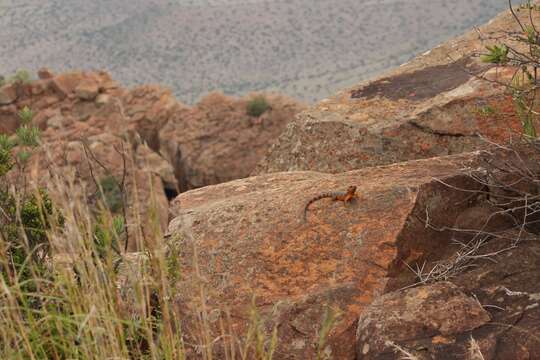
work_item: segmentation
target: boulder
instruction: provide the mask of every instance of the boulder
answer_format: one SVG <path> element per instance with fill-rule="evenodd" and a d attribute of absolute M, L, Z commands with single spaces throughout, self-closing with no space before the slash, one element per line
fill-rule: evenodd
<path fill-rule="evenodd" d="M 12 104 L 16 101 L 19 96 L 19 90 L 20 84 L 16 83 L 11 83 L 6 85 L 5 85 L 0 88 L 0 106 L 8 105 Z"/>
<path fill-rule="evenodd" d="M 39 78 L 40 79 L 44 80 L 53 78 L 54 76 L 54 74 L 50 69 L 46 68 L 40 68 L 37 73 Z"/>
<path fill-rule="evenodd" d="M 408 354 L 418 359 L 534 359 L 540 357 L 540 343 L 530 335 L 538 333 L 540 313 L 540 259 L 538 255 L 540 248 L 538 236 L 511 229 L 504 235 L 488 241 L 476 255 L 478 260 L 466 270 L 459 272 L 450 282 L 443 281 L 406 290 L 390 292 L 376 299 L 360 316 L 357 331 L 357 359 L 399 359 Z M 516 247 L 516 239 L 522 239 Z"/>
<path fill-rule="evenodd" d="M 277 95 L 265 95 L 270 105 L 270 109 L 257 118 L 249 116 L 246 109 L 250 96 L 246 98 L 231 98 L 217 92 L 204 97 L 195 107 L 183 109 L 164 126 L 159 133 L 160 151 L 175 168 L 181 191 L 218 183 L 248 176 L 267 151 L 270 145 L 284 129 L 287 124 L 304 106 L 288 98 Z"/>
<path fill-rule="evenodd" d="M 357 359 L 381 359 L 393 353 L 406 342 L 412 339 L 430 339 L 434 345 L 444 345 L 455 342 L 455 336 L 462 334 L 468 334 L 472 330 L 484 325 L 490 321 L 490 315 L 474 298 L 465 294 L 456 286 L 448 281 L 387 294 L 376 299 L 362 314 L 359 319 L 357 333 Z M 422 350 L 419 355 L 413 350 L 407 350 L 423 360 Z"/>
<path fill-rule="evenodd" d="M 445 226 L 450 228 L 459 214 L 479 201 L 469 192 L 480 189 L 480 185 L 459 169 L 476 169 L 475 154 L 414 161 L 386 166 L 362 169 L 334 175 L 314 172 L 293 172 L 268 174 L 189 191 L 178 196 L 171 204 L 172 219 L 168 229 L 168 251 L 179 259 L 182 279 L 177 285 L 179 307 L 183 310 L 184 329 L 192 329 L 202 301 L 199 295 L 204 294 L 204 305 L 211 317 L 212 338 L 242 337 L 249 326 L 249 312 L 253 297 L 268 335 L 275 326 L 278 336 L 277 359 L 311 359 L 321 352 L 335 359 L 353 359 L 355 355 L 355 335 L 358 316 L 380 295 L 386 291 L 413 282 L 414 277 L 404 264 L 440 259 L 451 245 L 453 233 L 436 229 Z M 309 199 L 324 192 L 346 189 L 350 185 L 358 186 L 358 197 L 350 203 L 321 199 L 310 206 L 305 222 L 303 216 L 304 206 Z M 322 348 L 318 345 L 318 335 L 330 312 L 337 319 Z M 223 334 L 219 328 L 220 319 L 229 311 L 232 333 Z M 485 313 L 478 313 L 478 324 L 485 320 Z"/>
<path fill-rule="evenodd" d="M 300 114 L 297 119 L 289 125 L 254 172 L 258 174 L 283 171 L 311 170 L 336 173 L 365 167 L 466 152 L 485 147 L 489 141 L 504 142 L 521 130 L 521 123 L 517 116 L 511 96 L 506 93 L 506 88 L 498 83 L 508 83 L 514 72 L 511 68 L 494 68 L 480 60 L 477 54 L 485 52 L 485 46 L 490 44 L 486 39 L 501 41 L 520 29 L 508 10 L 480 28 L 445 43 L 401 66 L 377 78 L 340 92 L 336 95 L 322 101 Z M 522 11 L 520 16 L 527 17 L 529 12 Z M 533 15 L 540 20 L 540 15 L 533 11 Z"/>
<path fill-rule="evenodd" d="M 122 97 L 122 102 L 123 114 L 126 118 L 126 125 L 131 129 L 135 130 L 148 145 L 155 151 L 160 151 L 160 144 L 159 133 L 166 124 L 173 121 L 180 115 L 177 115 L 187 107 L 183 103 L 177 102 L 170 90 L 156 85 L 146 85 L 135 88 Z"/>
<path fill-rule="evenodd" d="M 58 75 L 51 79 L 49 86 L 50 88 L 59 98 L 64 99 L 75 92 L 75 89 L 83 79 L 83 74 L 79 72 L 71 72 Z"/>
<path fill-rule="evenodd" d="M 91 101 L 95 99 L 99 92 L 99 88 L 97 83 L 92 82 L 82 82 L 75 88 L 75 92 L 77 97 L 82 100 Z"/>

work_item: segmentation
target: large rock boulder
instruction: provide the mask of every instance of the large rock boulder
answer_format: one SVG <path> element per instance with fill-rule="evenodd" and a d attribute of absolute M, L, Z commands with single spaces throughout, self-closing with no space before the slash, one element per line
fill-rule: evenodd
<path fill-rule="evenodd" d="M 477 167 L 468 155 L 415 161 L 388 166 L 362 169 L 335 175 L 312 172 L 295 172 L 268 174 L 186 192 L 173 201 L 171 210 L 174 217 L 169 226 L 169 249 L 181 262 L 181 280 L 177 285 L 179 307 L 184 311 L 185 329 L 193 329 L 194 315 L 200 311 L 202 305 L 210 315 L 211 338 L 227 338 L 219 328 L 220 321 L 229 309 L 233 339 L 244 334 L 250 322 L 248 312 L 253 296 L 263 318 L 266 331 L 276 326 L 279 340 L 276 358 L 291 359 L 313 359 L 318 352 L 337 359 L 352 359 L 355 355 L 355 337 L 357 318 L 375 298 L 388 290 L 415 280 L 404 264 L 440 259 L 451 244 L 451 231 L 439 231 L 436 227 L 451 226 L 460 213 L 483 200 L 469 192 L 455 189 L 478 190 L 481 186 L 459 170 Z M 358 185 L 358 199 L 346 204 L 325 199 L 312 204 L 304 222 L 303 213 L 305 202 L 322 192 L 345 189 L 350 185 Z M 333 314 L 341 314 L 322 349 L 318 343 L 318 336 L 329 308 Z M 426 227 L 426 215 L 431 226 Z M 216 347 L 223 343 L 216 341 Z"/>
<path fill-rule="evenodd" d="M 510 231 L 503 236 L 488 242 L 475 255 L 477 260 L 470 263 L 468 269 L 458 272 L 451 282 L 444 281 L 407 290 L 390 292 L 375 300 L 360 316 L 357 332 L 357 359 L 399 359 L 408 354 L 417 359 L 533 359 L 540 357 L 540 343 L 535 335 L 540 329 L 540 265 L 540 244 L 538 236 L 518 231 Z M 522 239 L 516 247 L 515 239 Z"/>
<path fill-rule="evenodd" d="M 447 282 L 442 282 L 406 290 L 401 292 L 393 292 L 377 298 L 360 316 L 357 334 L 357 359 L 378 359 L 393 353 L 398 352 L 398 358 L 405 353 L 399 354 L 400 345 L 412 339 L 430 339 L 435 343 L 456 335 L 469 332 L 489 322 L 490 318 L 489 314 L 478 301 L 462 292 L 454 284 Z"/>
<path fill-rule="evenodd" d="M 303 109 L 303 105 L 286 97 L 273 94 L 264 95 L 271 107 L 258 118 L 247 114 L 247 105 L 253 95 L 243 98 L 231 98 L 218 93 L 212 93 L 204 98 L 194 108 L 186 108 L 168 122 L 159 132 L 160 150 L 175 168 L 181 191 L 187 190 L 249 176 L 270 146 L 296 114 Z"/>
<path fill-rule="evenodd" d="M 282 171 L 312 170 L 336 173 L 371 166 L 465 152 L 484 147 L 487 143 L 480 135 L 492 141 L 503 142 L 522 129 L 511 97 L 499 83 L 509 82 L 515 69 L 497 69 L 481 62 L 477 54 L 486 51 L 484 46 L 492 44 L 487 39 L 507 39 L 520 28 L 508 10 L 480 28 L 443 44 L 382 76 L 350 89 L 344 90 L 332 97 L 324 100 L 299 115 L 297 120 L 289 125 L 253 174 L 259 174 Z M 525 20 L 529 13 L 523 10 L 520 14 Z M 534 10 L 533 16 L 540 18 Z"/>

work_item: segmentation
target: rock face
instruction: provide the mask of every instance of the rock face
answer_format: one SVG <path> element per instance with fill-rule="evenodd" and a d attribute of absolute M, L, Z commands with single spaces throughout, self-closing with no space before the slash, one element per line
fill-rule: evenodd
<path fill-rule="evenodd" d="M 284 129 L 287 124 L 304 107 L 296 102 L 279 95 L 267 95 L 266 99 L 270 105 L 270 109 L 257 118 L 250 116 L 246 113 L 247 104 L 252 95 L 245 98 L 236 99 L 217 93 L 209 95 L 193 108 L 186 108 L 168 122 L 159 133 L 160 150 L 175 168 L 181 191 L 218 183 L 248 176 L 265 154 L 269 147 Z"/>
<path fill-rule="evenodd" d="M 360 316 L 357 333 L 357 349 L 358 359 L 382 358 L 385 349 L 391 353 L 396 350 L 395 345 L 402 343 L 411 339 L 435 338 L 433 342 L 444 340 L 451 342 L 448 338 L 462 333 L 466 333 L 483 325 L 490 321 L 489 313 L 473 298 L 466 295 L 453 284 L 448 282 L 443 282 L 435 284 L 411 289 L 401 292 L 393 292 L 377 298 Z M 374 352 L 377 356 L 371 356 Z"/>
<path fill-rule="evenodd" d="M 365 167 L 464 152 L 484 147 L 487 143 L 478 136 L 480 134 L 493 141 L 505 141 L 517 130 L 521 129 L 520 121 L 516 118 L 514 104 L 503 86 L 477 78 L 481 75 L 490 80 L 508 81 L 514 70 L 491 68 L 474 55 L 483 52 L 490 43 L 480 39 L 477 31 L 471 32 L 446 43 L 383 76 L 350 89 L 345 90 L 300 114 L 297 120 L 289 125 L 254 173 L 258 174 L 281 171 L 311 170 L 336 173 Z M 502 14 L 480 29 L 483 38 L 494 39 L 504 35 L 504 31 L 518 31 L 519 27 L 508 11 Z M 521 16 L 526 17 L 528 12 L 523 11 Z"/>
<path fill-rule="evenodd" d="M 169 249 L 180 254 L 183 279 L 178 285 L 179 303 L 186 312 L 186 321 L 199 305 L 198 290 L 201 285 L 207 295 L 206 304 L 208 311 L 216 315 L 214 326 L 219 324 L 218 318 L 229 306 L 232 310 L 233 328 L 240 333 L 247 328 L 245 315 L 254 294 L 260 307 L 268 315 L 274 306 L 273 322 L 266 323 L 268 327 L 277 326 L 280 351 L 286 359 L 310 359 L 322 351 L 337 359 L 354 359 L 354 340 L 357 318 L 373 300 L 387 289 L 412 279 L 404 264 L 427 259 L 440 259 L 451 240 L 451 232 L 433 230 L 422 221 L 429 210 L 430 223 L 450 227 L 461 212 L 480 201 L 465 191 L 457 191 L 442 184 L 434 178 L 462 189 L 479 189 L 479 185 L 457 169 L 472 165 L 471 155 L 418 161 L 353 171 L 335 175 L 312 172 L 296 172 L 268 174 L 186 192 L 172 202 L 173 219 L 169 226 Z M 311 205 L 306 222 L 302 221 L 305 202 L 322 192 L 345 189 L 353 183 L 360 189 L 359 197 L 350 204 L 321 200 Z M 342 312 L 342 317 L 330 334 L 324 349 L 317 349 L 316 339 L 327 308 Z"/>
<path fill-rule="evenodd" d="M 397 359 L 408 353 L 419 359 L 477 359 L 479 354 L 485 359 L 536 359 L 540 353 L 540 345 L 537 339 L 532 340 L 529 334 L 538 334 L 540 313 L 539 305 L 540 284 L 539 258 L 540 244 L 535 236 L 509 232 L 505 238 L 489 242 L 479 255 L 494 254 L 489 261 L 479 261 L 473 270 L 461 274 L 451 281 L 417 287 L 411 290 L 390 292 L 375 300 L 360 316 L 357 332 L 357 359 Z M 520 237 L 524 240 L 519 246 L 511 248 L 512 241 Z M 500 251 L 511 246 L 505 253 Z"/>
<path fill-rule="evenodd" d="M 32 160 L 32 177 L 41 184 L 47 184 L 50 178 L 48 171 L 51 167 L 67 174 L 76 173 L 83 190 L 81 196 L 96 196 L 96 182 L 105 177 L 112 176 L 118 181 L 124 177 L 129 206 L 128 217 L 131 235 L 137 235 L 137 239 L 130 239 L 130 250 L 138 250 L 137 244 L 147 240 L 153 228 L 148 224 L 149 212 L 156 211 L 161 231 L 166 229 L 168 218 L 168 198 L 174 197 L 179 191 L 245 176 L 250 173 L 266 151 L 272 141 L 301 107 L 297 102 L 276 95 L 268 96 L 271 109 L 256 119 L 246 115 L 247 99 L 232 99 L 215 93 L 191 109 L 176 101 L 169 90 L 153 85 L 141 86 L 131 90 L 123 89 L 104 72 L 73 72 L 55 75 L 44 68 L 38 80 L 27 83 L 16 82 L 0 88 L 0 133 L 12 134 L 20 126 L 19 111 L 27 105 L 35 115 L 33 121 L 42 131 L 41 138 L 46 148 Z M 179 187 L 177 179 L 182 181 Z"/>

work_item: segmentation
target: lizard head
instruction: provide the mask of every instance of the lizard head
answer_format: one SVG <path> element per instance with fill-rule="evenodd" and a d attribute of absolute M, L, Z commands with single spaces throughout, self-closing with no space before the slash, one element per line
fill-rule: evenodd
<path fill-rule="evenodd" d="M 352 195 L 355 194 L 357 187 L 355 186 L 349 186 L 347 190 L 347 193 Z"/>

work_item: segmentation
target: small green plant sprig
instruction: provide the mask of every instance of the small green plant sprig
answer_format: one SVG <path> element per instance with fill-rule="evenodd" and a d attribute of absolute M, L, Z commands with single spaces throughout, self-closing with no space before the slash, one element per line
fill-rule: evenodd
<path fill-rule="evenodd" d="M 258 95 L 248 101 L 246 110 L 248 115 L 254 117 L 260 117 L 260 116 L 271 108 L 270 105 L 265 97 L 261 95 Z"/>
<path fill-rule="evenodd" d="M 123 196 L 121 186 L 117 179 L 113 175 L 109 175 L 100 179 L 99 182 L 100 191 L 102 191 L 103 199 L 106 207 L 113 213 L 119 213 L 123 208 Z"/>
<path fill-rule="evenodd" d="M 499 46 L 495 45 L 491 46 L 486 46 L 488 53 L 481 56 L 481 59 L 483 62 L 503 65 L 507 63 L 509 59 L 508 58 L 508 53 L 509 49 L 504 45 Z"/>

